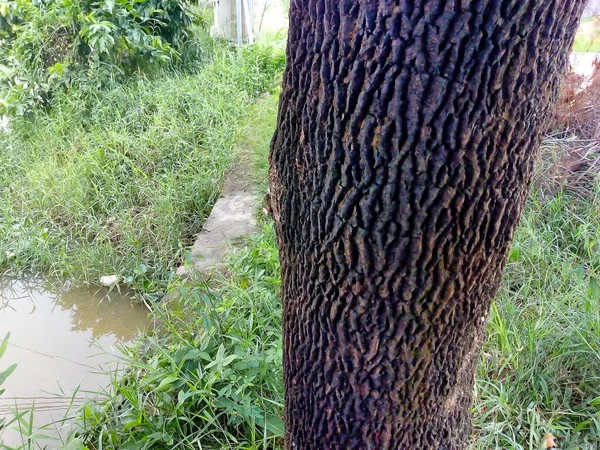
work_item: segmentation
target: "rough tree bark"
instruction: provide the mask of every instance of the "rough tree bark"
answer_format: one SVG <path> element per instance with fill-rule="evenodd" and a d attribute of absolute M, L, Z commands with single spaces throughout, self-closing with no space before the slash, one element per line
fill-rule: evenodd
<path fill-rule="evenodd" d="M 349 449 L 463 449 L 468 438 L 474 373 L 486 325 L 490 302 L 497 290 L 509 246 L 529 188 L 534 157 L 555 99 L 585 0 L 291 0 L 288 64 L 284 77 L 278 125 L 271 149 L 271 208 L 275 219 L 282 267 L 284 314 L 284 373 L 286 392 L 286 448 L 296 450 Z"/>

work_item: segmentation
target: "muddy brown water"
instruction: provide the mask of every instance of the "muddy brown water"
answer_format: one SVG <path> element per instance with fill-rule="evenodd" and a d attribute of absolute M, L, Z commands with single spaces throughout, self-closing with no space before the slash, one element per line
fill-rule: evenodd
<path fill-rule="evenodd" d="M 88 397 L 101 395 L 109 382 L 109 373 L 118 370 L 122 345 L 130 342 L 149 324 L 147 311 L 143 306 L 133 303 L 130 297 L 98 287 L 90 287 L 67 290 L 50 288 L 38 280 L 1 279 L 0 284 L 0 341 L 10 331 L 9 345 L 6 352 L 0 360 L 0 372 L 13 363 L 17 364 L 16 370 L 1 387 L 5 392 L 0 398 L 0 420 L 13 418 L 15 410 L 24 411 L 31 408 L 34 403 L 34 423 L 37 428 L 58 421 L 56 425 L 49 426 L 42 433 L 58 436 L 71 426 L 68 422 L 60 424 L 65 415 L 73 415 Z M 11 427 L 0 431 L 0 446 L 19 446 L 22 440 L 21 433 Z M 61 444 L 57 442 L 47 448 L 54 448 Z"/>

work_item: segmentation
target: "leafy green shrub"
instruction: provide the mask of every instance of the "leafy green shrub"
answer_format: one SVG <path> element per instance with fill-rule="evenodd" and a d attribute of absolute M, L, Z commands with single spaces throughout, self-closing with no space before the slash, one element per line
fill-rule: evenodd
<path fill-rule="evenodd" d="M 104 86 L 123 79 L 135 72 L 152 70 L 165 65 L 178 58 L 180 49 L 190 38 L 194 16 L 182 0 L 0 0 L 0 113 L 21 114 L 32 109 L 36 104 L 46 104 L 54 91 L 68 89 L 77 84 L 90 84 Z"/>

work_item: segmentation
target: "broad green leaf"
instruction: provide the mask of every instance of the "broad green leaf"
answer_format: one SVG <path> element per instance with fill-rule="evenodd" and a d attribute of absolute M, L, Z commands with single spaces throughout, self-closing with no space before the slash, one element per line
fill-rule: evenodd
<path fill-rule="evenodd" d="M 179 378 L 174 376 L 166 376 L 160 383 L 156 390 L 158 392 L 164 391 L 168 389 L 173 383 L 179 380 Z"/>
<path fill-rule="evenodd" d="M 597 279 L 593 277 L 591 277 L 589 283 L 589 293 L 592 298 L 597 298 L 600 294 L 600 285 Z"/>
<path fill-rule="evenodd" d="M 136 417 L 123 425 L 123 428 L 126 430 L 130 429 L 139 425 L 142 423 L 142 415 L 141 410 Z"/>
<path fill-rule="evenodd" d="M 206 361 L 210 362 L 213 360 L 207 352 L 201 352 L 199 355 L 200 358 Z"/>
<path fill-rule="evenodd" d="M 177 405 L 178 407 L 185 403 L 186 400 L 190 398 L 195 396 L 200 395 L 204 392 L 200 391 L 190 391 L 186 392 L 182 391 L 179 391 L 178 396 L 178 403 Z"/>
<path fill-rule="evenodd" d="M 220 361 L 216 360 L 209 363 L 209 364 L 205 366 L 205 369 L 209 369 L 217 365 L 219 362 Z"/>
<path fill-rule="evenodd" d="M 227 357 L 226 357 L 222 364 L 222 367 L 226 367 L 228 365 L 237 358 L 237 355 L 231 355 Z"/>
<path fill-rule="evenodd" d="M 187 353 L 183 358 L 182 362 L 188 360 L 197 360 L 200 356 L 201 351 L 198 349 L 192 349 L 187 352 Z"/>
<path fill-rule="evenodd" d="M 2 357 L 5 352 L 8 345 L 9 338 L 10 336 L 10 332 L 9 332 L 0 344 L 0 358 Z"/>
<path fill-rule="evenodd" d="M 2 372 L 0 372 L 0 385 L 2 385 L 6 380 L 15 370 L 17 366 L 16 364 L 13 364 L 6 370 Z"/>
<path fill-rule="evenodd" d="M 276 436 L 284 436 L 284 423 L 281 417 L 273 415 L 266 416 L 265 424 L 265 428 L 271 433 Z"/>

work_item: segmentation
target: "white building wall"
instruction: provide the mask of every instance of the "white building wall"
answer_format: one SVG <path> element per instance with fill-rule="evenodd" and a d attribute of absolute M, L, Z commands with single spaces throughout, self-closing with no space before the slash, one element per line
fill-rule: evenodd
<path fill-rule="evenodd" d="M 600 16 L 600 0 L 589 0 L 588 4 L 583 14 L 583 18 L 585 18 L 593 16 Z"/>
<path fill-rule="evenodd" d="M 213 0 L 214 10 L 214 23 L 211 32 L 214 37 L 224 38 L 233 41 L 237 41 L 238 37 L 237 26 L 237 19 L 238 11 L 241 10 L 240 20 L 242 24 L 242 40 L 245 42 L 254 37 L 253 13 L 255 0 Z"/>

